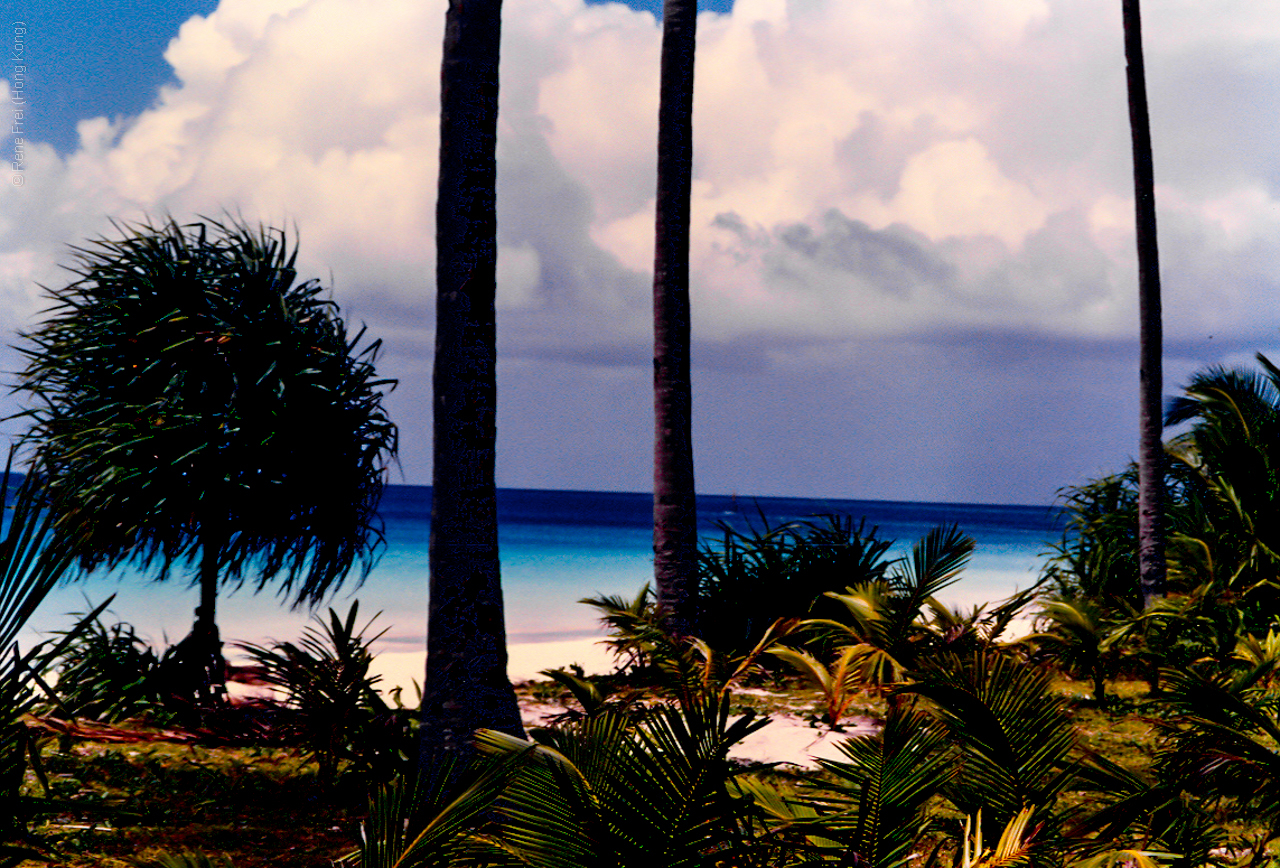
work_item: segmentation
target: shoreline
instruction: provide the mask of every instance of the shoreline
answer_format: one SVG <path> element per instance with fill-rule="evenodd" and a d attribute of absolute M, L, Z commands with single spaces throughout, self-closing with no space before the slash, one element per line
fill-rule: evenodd
<path fill-rule="evenodd" d="M 508 678 L 513 684 L 546 679 L 538 674 L 544 669 L 566 668 L 575 663 L 581 665 L 587 675 L 607 674 L 615 669 L 612 654 L 599 638 L 577 638 L 548 641 L 508 643 Z M 396 688 L 401 688 L 404 701 L 409 705 L 415 696 L 415 684 L 420 687 L 424 678 L 426 654 L 425 647 L 419 650 L 376 650 L 371 671 L 380 678 L 377 687 L 384 695 Z"/>

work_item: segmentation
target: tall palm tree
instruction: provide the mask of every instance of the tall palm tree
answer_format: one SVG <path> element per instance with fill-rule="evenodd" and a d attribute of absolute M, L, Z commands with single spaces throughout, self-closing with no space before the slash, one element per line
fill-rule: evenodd
<path fill-rule="evenodd" d="M 51 508 L 84 568 L 134 562 L 145 568 L 158 564 L 161 580 L 180 562 L 194 566 L 201 594 L 194 627 L 184 647 L 193 675 L 202 668 L 206 682 L 190 699 L 216 700 L 223 668 L 214 608 L 219 584 L 241 585 L 249 574 L 259 589 L 273 581 L 298 604 L 316 602 L 359 564 L 367 575 L 383 542 L 376 511 L 398 436 L 380 401 L 392 381 L 376 379 L 374 364 L 381 342 L 360 346 L 364 330 L 352 337 L 318 281 L 296 282 L 296 250 L 282 230 L 205 220 L 183 225 L 170 220 L 117 225 L 120 234 L 76 249 L 75 281 L 48 291 L 54 303 L 47 320 L 25 335 L 27 364 L 15 388 L 28 396 L 33 472 L 44 479 Z"/>
<path fill-rule="evenodd" d="M 430 576 L 426 675 L 422 703 L 422 763 L 428 767 L 447 754 L 467 753 L 475 730 L 482 727 L 523 735 L 513 688 L 508 681 L 504 615 L 499 569 L 495 480 L 496 339 L 495 326 L 496 221 L 495 196 L 501 0 L 450 0 L 446 18 L 441 78 L 440 155 L 436 217 L 437 267 L 436 343 L 434 377 L 434 444 L 433 499 L 429 552 Z"/>
<path fill-rule="evenodd" d="M 1166 576 L 1163 502 L 1165 495 L 1163 483 L 1164 461 L 1162 415 L 1162 321 L 1152 149 L 1145 80 L 1139 0 L 1122 0 L 1128 96 L 1134 169 L 1135 208 L 1139 281 L 1140 350 L 1139 469 L 1139 578 L 1145 607 L 1165 593 Z"/>
<path fill-rule="evenodd" d="M 654 297 L 654 404 L 655 408 L 654 525 L 655 581 L 658 605 L 677 634 L 690 635 L 697 632 L 697 533 L 691 419 L 689 270 L 688 264 L 692 151 L 692 114 L 697 0 L 664 0 L 659 112 Z"/>

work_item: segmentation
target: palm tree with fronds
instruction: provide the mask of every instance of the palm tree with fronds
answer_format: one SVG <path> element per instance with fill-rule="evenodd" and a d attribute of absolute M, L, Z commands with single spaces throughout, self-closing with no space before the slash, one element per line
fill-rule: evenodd
<path fill-rule="evenodd" d="M 132 562 L 167 579 L 176 564 L 194 568 L 201 595 L 195 623 L 183 649 L 205 674 L 191 699 L 211 702 L 221 690 L 222 660 L 215 611 L 218 587 L 249 582 L 259 590 L 272 582 L 296 604 L 316 603 L 357 567 L 367 576 L 383 541 L 376 510 L 397 445 L 397 431 L 381 401 L 394 383 L 375 375 L 380 341 L 364 342 L 364 330 L 351 334 L 318 280 L 297 281 L 296 247 L 283 231 L 233 220 L 201 220 L 185 225 L 170 219 L 115 225 L 118 234 L 74 249 L 73 281 L 47 291 L 53 303 L 41 325 L 23 335 L 26 364 L 14 389 L 26 396 L 32 472 L 43 480 L 58 527 L 86 569 Z"/>
<path fill-rule="evenodd" d="M 1215 524 L 1223 541 L 1229 540 L 1240 549 L 1237 570 L 1247 578 L 1276 578 L 1280 560 L 1280 533 L 1276 530 L 1280 512 L 1280 371 L 1263 353 L 1256 356 L 1262 371 L 1214 367 L 1195 373 L 1184 388 L 1184 394 L 1170 401 L 1166 415 L 1167 425 L 1190 423 L 1190 429 L 1170 441 L 1169 452 L 1193 471 L 1208 497 L 1206 518 Z"/>

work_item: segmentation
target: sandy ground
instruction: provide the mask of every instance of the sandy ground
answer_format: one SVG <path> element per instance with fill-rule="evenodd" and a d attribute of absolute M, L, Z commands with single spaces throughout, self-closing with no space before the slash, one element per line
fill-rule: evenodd
<path fill-rule="evenodd" d="M 732 758 L 752 762 L 784 764 L 804 768 L 817 768 L 817 759 L 843 759 L 839 746 L 847 738 L 874 733 L 876 729 L 874 722 L 865 718 L 854 718 L 844 721 L 844 733 L 833 733 L 823 728 L 814 728 L 806 718 L 790 714 L 771 715 L 768 724 L 739 743 L 729 752 Z M 526 726 L 540 726 L 564 711 L 563 707 L 546 703 L 521 700 L 522 715 Z"/>
<path fill-rule="evenodd" d="M 839 745 L 847 738 L 875 732 L 874 721 L 860 717 L 844 721 L 846 731 L 836 734 L 814 726 L 808 718 L 793 714 L 774 714 L 768 725 L 747 738 L 731 752 L 731 757 L 756 762 L 788 764 L 806 768 L 817 767 L 816 759 L 841 759 Z M 514 683 L 543 679 L 539 674 L 544 669 L 567 667 L 575 662 L 589 675 L 613 671 L 613 658 L 606 646 L 593 638 L 545 642 L 510 644 L 508 674 Z M 416 707 L 425 666 L 425 650 L 417 651 L 380 651 L 375 657 L 373 669 L 380 678 L 379 689 L 384 693 L 401 686 L 403 703 Z M 565 710 L 558 706 L 525 700 L 520 704 L 526 725 L 537 726 Z M 1031 624 L 1020 620 L 1011 626 L 1008 638 L 1031 633 Z M 230 685 L 233 691 L 252 690 L 238 685 Z"/>
<path fill-rule="evenodd" d="M 545 680 L 538 674 L 541 670 L 566 667 L 574 663 L 582 665 L 586 674 L 601 674 L 613 671 L 613 659 L 607 648 L 592 638 L 531 643 L 513 643 L 508 645 L 508 676 L 515 683 L 531 680 Z M 416 697 L 415 683 L 421 685 L 425 670 L 425 649 L 412 651 L 379 651 L 374 660 L 373 671 L 382 678 L 378 688 L 385 693 L 396 686 L 402 687 L 405 703 Z"/>
<path fill-rule="evenodd" d="M 838 745 L 847 737 L 874 732 L 873 722 L 863 719 L 845 721 L 845 733 L 831 733 L 824 729 L 813 727 L 807 718 L 790 714 L 779 714 L 771 717 L 769 724 L 743 741 L 730 753 L 734 758 L 756 762 L 783 763 L 810 768 L 815 767 L 817 758 L 837 759 L 841 757 Z M 517 643 L 509 646 L 509 675 L 513 682 L 538 679 L 541 670 L 568 666 L 571 662 L 581 664 L 587 674 L 600 674 L 613 671 L 613 659 L 607 648 L 592 639 L 532 643 Z M 417 700 L 413 683 L 421 684 L 426 652 L 391 651 L 379 653 L 375 659 L 374 669 L 382 678 L 380 688 L 384 691 L 396 686 L 403 686 L 403 699 L 407 705 Z M 565 710 L 559 706 L 526 700 L 520 703 L 526 726 L 537 726 Z"/>

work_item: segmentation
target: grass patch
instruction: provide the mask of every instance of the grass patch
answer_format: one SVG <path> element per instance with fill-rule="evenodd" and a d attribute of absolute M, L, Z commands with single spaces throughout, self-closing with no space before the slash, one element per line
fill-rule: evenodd
<path fill-rule="evenodd" d="M 322 866 L 353 848 L 365 803 L 364 787 L 324 786 L 318 778 L 316 766 L 295 749 L 254 747 L 208 747 L 159 743 L 115 744 L 82 741 L 63 752 L 50 743 L 43 756 L 52 795 L 61 810 L 32 829 L 52 850 L 51 864 L 71 868 L 128 866 L 127 858 L 152 855 L 159 851 L 197 850 L 209 853 L 226 853 L 238 868 Z M 33 775 L 27 782 L 32 794 L 40 790 Z M 32 861 L 23 866 L 46 864 Z"/>

